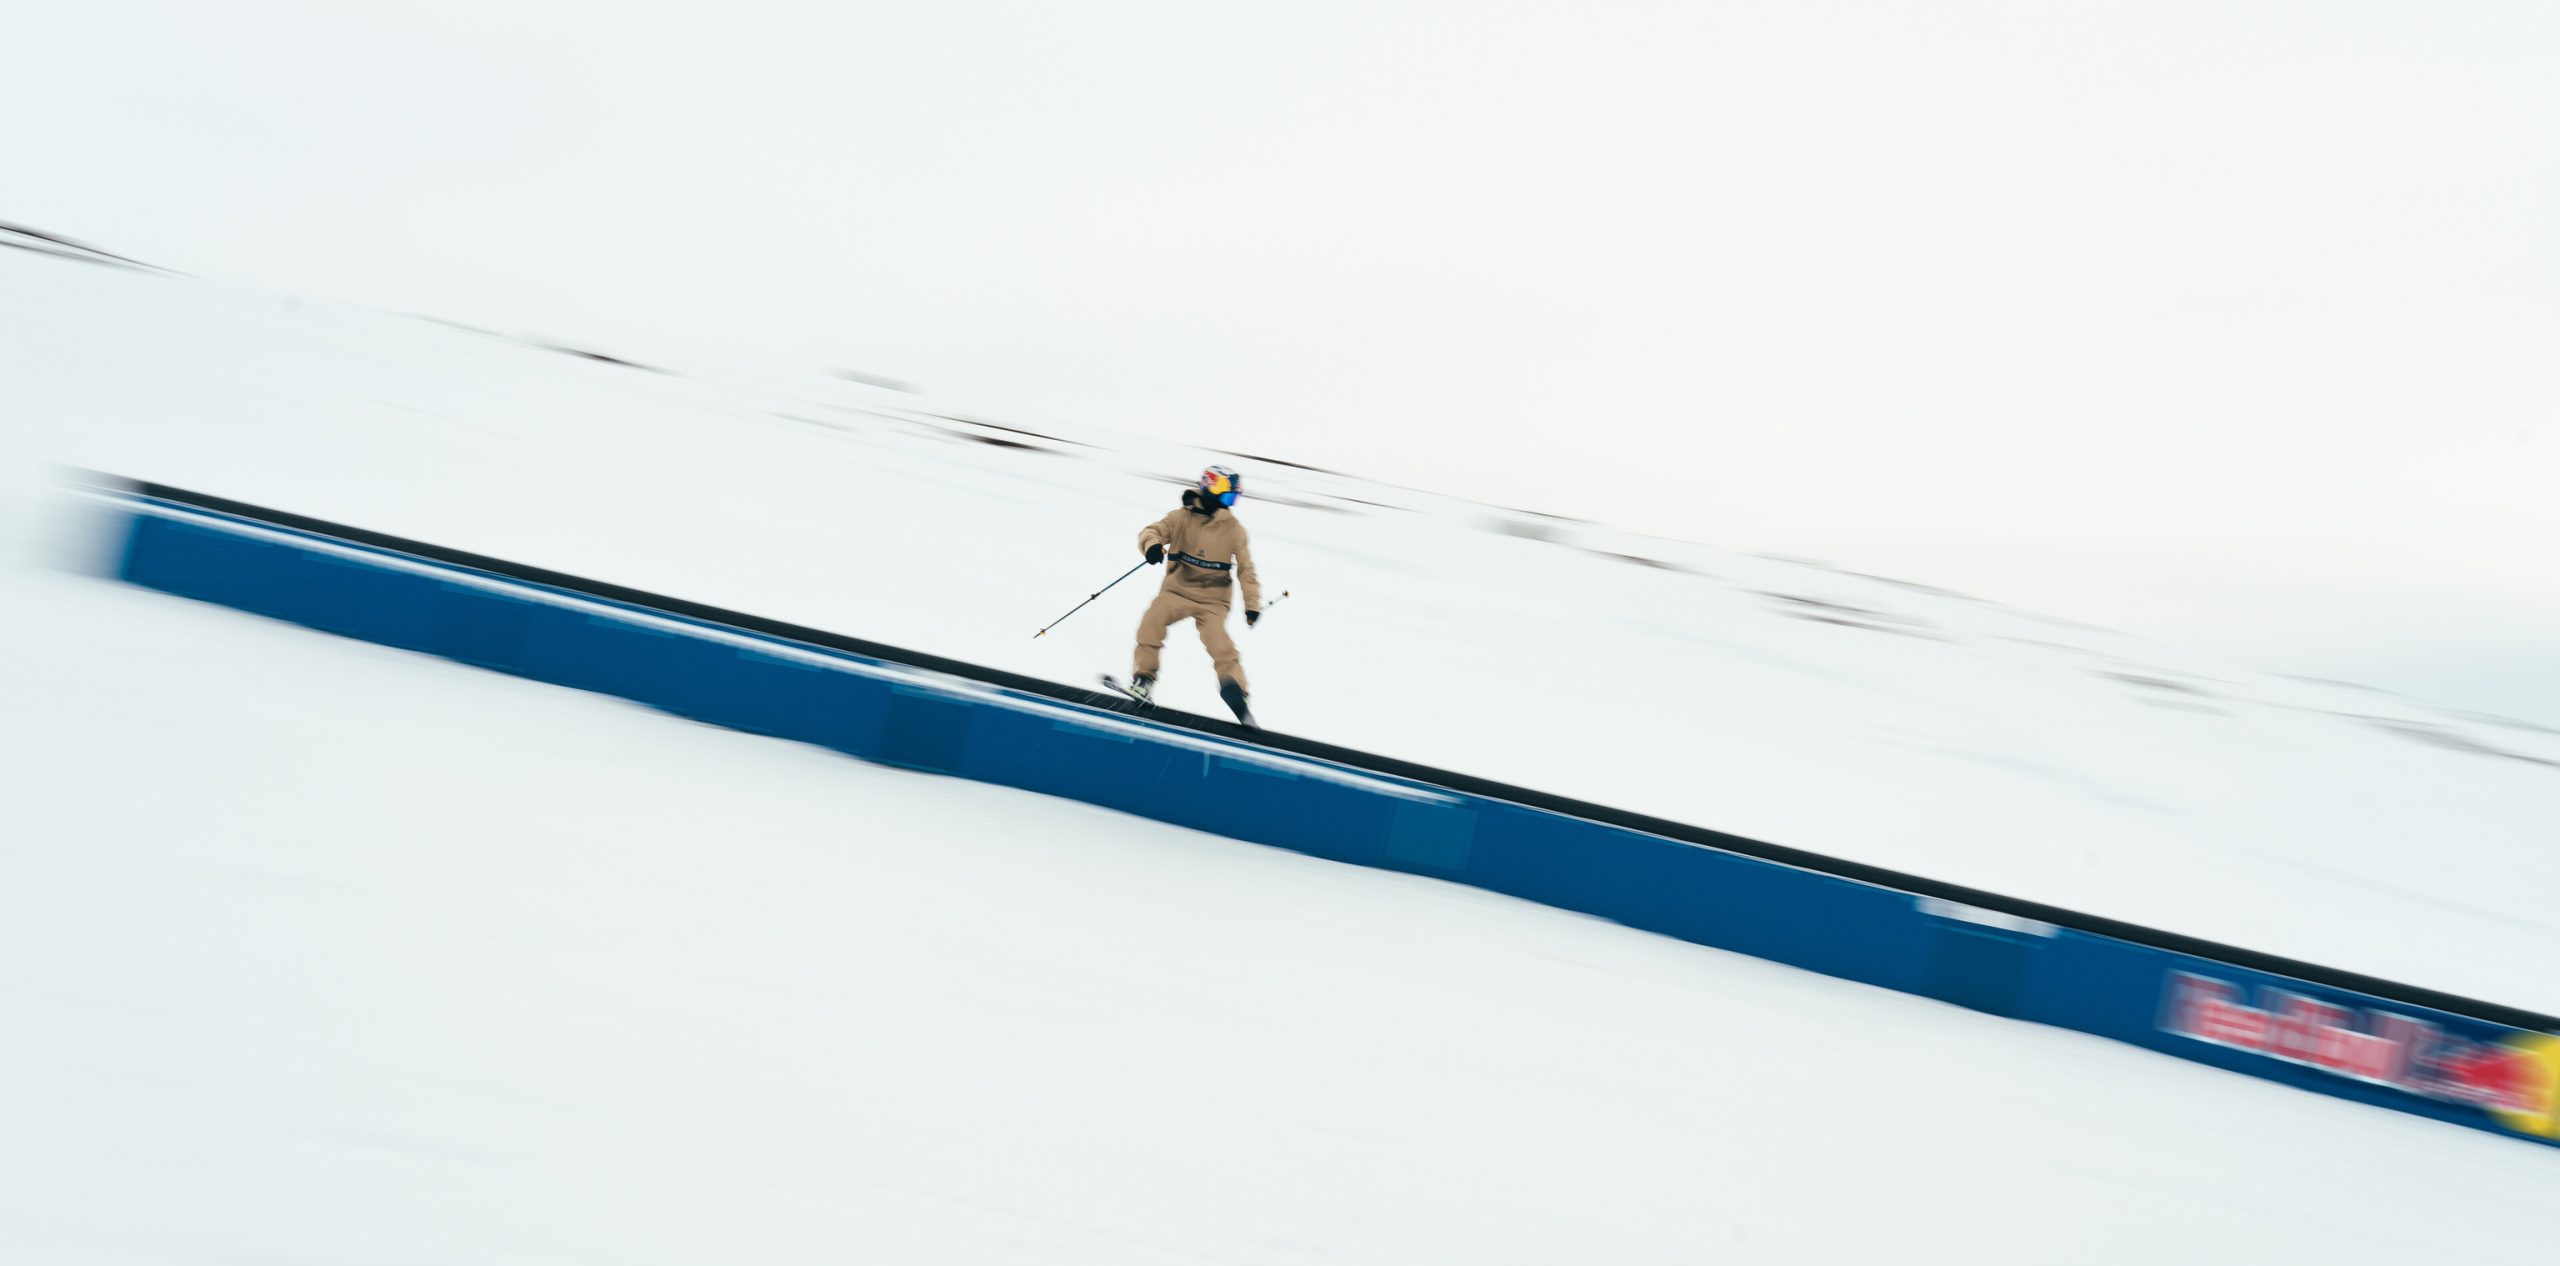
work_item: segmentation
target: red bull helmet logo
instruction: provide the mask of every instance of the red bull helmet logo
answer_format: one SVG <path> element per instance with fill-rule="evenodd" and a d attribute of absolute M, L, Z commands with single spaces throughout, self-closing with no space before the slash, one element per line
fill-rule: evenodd
<path fill-rule="evenodd" d="M 1200 475 L 1197 486 L 1201 493 L 1213 503 L 1220 506 L 1233 506 L 1240 491 L 1240 478 L 1237 473 L 1223 466 L 1210 466 Z"/>
<path fill-rule="evenodd" d="M 2560 1138 L 2560 1036 L 2519 1032 L 2499 1041 L 2475 1041 L 2447 1032 L 2439 1025 L 2407 1015 L 2352 1007 L 2271 987 L 2262 987 L 2255 1005 L 2242 985 L 2185 972 L 2170 973 L 2159 1028 L 2174 1035 L 2448 1103 L 2477 1107 L 2508 1129 L 2537 1137 Z"/>

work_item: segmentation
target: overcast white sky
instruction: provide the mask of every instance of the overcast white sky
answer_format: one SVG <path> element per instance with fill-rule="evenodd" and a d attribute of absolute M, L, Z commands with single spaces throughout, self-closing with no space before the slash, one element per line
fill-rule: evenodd
<path fill-rule="evenodd" d="M 0 48 L 0 215 L 192 272 L 579 341 L 628 355 L 869 371 L 1016 420 L 1104 423 L 1722 545 L 1829 559 L 2298 670 L 2560 722 L 2560 68 L 2560 4 L 2040 3 L 567 5 L 66 3 L 23 7 Z"/>

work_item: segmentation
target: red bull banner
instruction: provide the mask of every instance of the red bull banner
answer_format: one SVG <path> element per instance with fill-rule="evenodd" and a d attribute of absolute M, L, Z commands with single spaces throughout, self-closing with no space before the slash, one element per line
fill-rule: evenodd
<path fill-rule="evenodd" d="M 2436 1102 L 2479 1110 L 2502 1128 L 2538 1138 L 2560 1138 L 2560 1035 L 2516 1031 L 2488 1037 L 2458 1035 L 2443 1024 L 2387 1009 L 2351 1006 L 2269 985 L 2255 987 L 2185 971 L 2170 972 L 2159 1024 L 2164 1033 Z"/>

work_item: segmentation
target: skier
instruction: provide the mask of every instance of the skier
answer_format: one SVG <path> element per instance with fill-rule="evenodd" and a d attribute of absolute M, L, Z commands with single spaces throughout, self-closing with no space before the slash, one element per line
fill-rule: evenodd
<path fill-rule="evenodd" d="M 1137 541 L 1148 564 L 1169 564 L 1158 595 L 1145 612 L 1138 630 L 1130 693 L 1143 700 L 1150 699 L 1168 627 L 1185 619 L 1195 620 L 1200 638 L 1213 659 L 1221 696 L 1241 724 L 1254 724 L 1247 703 L 1248 689 L 1238 653 L 1226 626 L 1234 584 L 1240 579 L 1248 628 L 1260 620 L 1262 602 L 1246 530 L 1231 511 L 1239 495 L 1239 475 L 1224 466 L 1210 466 L 1182 497 L 1182 506 L 1142 530 Z"/>

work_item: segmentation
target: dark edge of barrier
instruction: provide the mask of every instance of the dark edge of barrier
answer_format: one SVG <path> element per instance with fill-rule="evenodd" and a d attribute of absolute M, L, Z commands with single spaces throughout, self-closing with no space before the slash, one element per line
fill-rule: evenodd
<path fill-rule="evenodd" d="M 1145 713 L 1150 722 L 1457 792 L 1511 803 L 1868 884 L 2378 998 L 2522 1029 L 2560 1032 L 2560 1018 L 1962 886 L 1307 739 L 1166 709 Z M 1096 691 L 363 529 L 158 483 L 83 471 L 87 482 L 239 519 L 379 549 L 651 611 L 921 669 L 1085 708 L 1104 708 Z"/>

